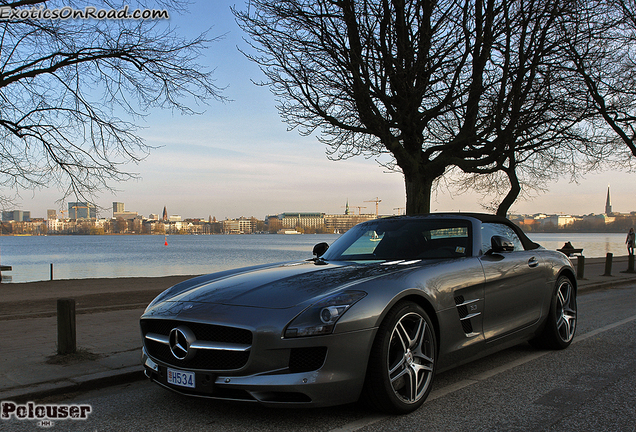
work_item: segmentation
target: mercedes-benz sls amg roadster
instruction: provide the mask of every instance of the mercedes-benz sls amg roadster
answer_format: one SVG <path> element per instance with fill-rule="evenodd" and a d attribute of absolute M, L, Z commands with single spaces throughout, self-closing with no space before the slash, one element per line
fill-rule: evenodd
<path fill-rule="evenodd" d="M 324 406 L 350 403 L 362 398 L 385 412 L 406 413 L 416 409 L 427 399 L 436 373 L 526 341 L 539 348 L 564 349 L 572 342 L 577 324 L 576 277 L 569 259 L 560 252 L 548 250 L 531 241 L 518 227 L 505 218 L 481 214 L 431 214 L 383 218 L 358 224 L 331 244 L 321 243 L 314 247 L 314 259 L 249 267 L 200 276 L 171 287 L 152 301 L 140 319 L 143 342 L 142 360 L 146 375 L 157 384 L 182 394 L 227 400 L 250 401 L 272 406 Z"/>

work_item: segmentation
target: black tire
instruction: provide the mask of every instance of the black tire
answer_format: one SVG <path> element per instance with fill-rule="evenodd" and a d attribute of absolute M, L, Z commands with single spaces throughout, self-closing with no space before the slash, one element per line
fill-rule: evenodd
<path fill-rule="evenodd" d="M 428 396 L 431 390 L 435 373 L 437 348 L 434 329 L 431 321 L 424 309 L 415 303 L 406 301 L 397 304 L 389 312 L 380 326 L 371 350 L 363 394 L 363 398 L 382 411 L 394 414 L 403 414 L 411 412 L 420 407 Z"/>
<path fill-rule="evenodd" d="M 555 289 L 552 298 L 549 313 L 545 325 L 541 333 L 529 342 L 536 348 L 558 350 L 567 348 L 571 344 L 576 330 L 577 318 L 577 313 L 576 290 L 571 280 L 567 276 L 562 276 L 557 281 Z"/>

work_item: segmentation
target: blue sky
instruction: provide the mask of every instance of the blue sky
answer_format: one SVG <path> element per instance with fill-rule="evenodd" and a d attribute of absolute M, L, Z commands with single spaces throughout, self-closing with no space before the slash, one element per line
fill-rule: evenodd
<path fill-rule="evenodd" d="M 197 2 L 184 17 L 171 14 L 172 23 L 190 35 L 212 27 L 211 36 L 226 34 L 225 38 L 212 44 L 201 61 L 215 71 L 216 85 L 227 88 L 224 94 L 233 101 L 226 103 L 211 101 L 202 115 L 185 116 L 167 111 L 153 111 L 141 125 L 145 128 L 141 133 L 147 144 L 157 147 L 145 161 L 127 168 L 139 174 L 142 179 L 113 185 L 118 191 L 116 195 L 105 193 L 97 196 L 96 203 L 105 209 L 100 214 L 108 218 L 113 201 L 124 202 L 127 210 L 142 214 L 161 213 L 165 205 L 169 214 L 178 214 L 185 218 L 214 216 L 218 219 L 255 216 L 260 219 L 271 213 L 314 211 L 341 214 L 348 199 L 350 206 L 367 206 L 361 212 L 374 213 L 376 204 L 367 201 L 380 198 L 380 214 L 394 214 L 406 204 L 402 174 L 387 172 L 374 161 L 360 157 L 341 161 L 328 160 L 323 146 L 315 137 L 303 137 L 296 131 L 289 131 L 278 115 L 274 98 L 268 89 L 252 84 L 264 78 L 261 71 L 237 50 L 237 46 L 247 47 L 229 9 L 236 1 L 215 0 Z M 548 185 L 550 191 L 529 201 L 518 201 L 511 209 L 517 213 L 563 213 L 582 214 L 603 212 L 607 185 L 611 185 L 614 210 L 624 212 L 636 210 L 636 173 L 605 172 L 587 176 L 577 184 L 561 179 Z M 46 217 L 46 209 L 63 209 L 66 204 L 57 203 L 61 194 L 56 188 L 22 192 L 15 208 L 30 210 L 32 217 Z M 442 189 L 433 196 L 432 209 L 438 211 L 482 211 L 477 194 Z"/>

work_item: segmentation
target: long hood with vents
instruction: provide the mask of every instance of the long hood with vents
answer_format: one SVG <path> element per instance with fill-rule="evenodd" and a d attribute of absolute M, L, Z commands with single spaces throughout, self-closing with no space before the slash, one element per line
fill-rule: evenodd
<path fill-rule="evenodd" d="M 229 274 L 222 273 L 199 277 L 175 286 L 158 297 L 150 306 L 165 302 L 182 302 L 279 309 L 291 308 L 323 294 L 354 285 L 392 273 L 392 270 L 379 264 L 358 265 L 354 264 L 328 264 L 305 261 L 256 268 Z"/>

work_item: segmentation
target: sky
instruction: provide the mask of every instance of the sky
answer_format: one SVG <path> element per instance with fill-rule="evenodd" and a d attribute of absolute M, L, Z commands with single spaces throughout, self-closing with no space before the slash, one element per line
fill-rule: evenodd
<path fill-rule="evenodd" d="M 209 28 L 211 36 L 225 35 L 222 40 L 212 43 L 200 62 L 214 70 L 216 83 L 231 101 L 224 103 L 212 100 L 201 115 L 185 116 L 167 111 L 153 111 L 142 122 L 141 135 L 147 144 L 156 148 L 140 164 L 127 166 L 127 170 L 138 174 L 141 179 L 113 184 L 117 194 L 103 192 L 94 200 L 101 209 L 99 217 L 110 217 L 112 202 L 124 202 L 126 211 L 135 211 L 142 215 L 161 214 L 165 205 L 169 215 L 180 215 L 183 219 L 215 217 L 219 220 L 244 216 L 262 219 L 267 215 L 289 212 L 322 212 L 330 214 L 344 213 L 346 202 L 355 213 L 374 213 L 379 198 L 379 214 L 398 214 L 405 205 L 404 179 L 400 173 L 389 173 L 374 160 L 356 157 L 341 161 L 327 159 L 326 147 L 313 136 L 301 136 L 296 129 L 289 131 L 277 113 L 275 98 L 266 87 L 253 84 L 265 78 L 259 68 L 236 49 L 247 46 L 230 10 L 231 4 L 243 5 L 240 1 L 213 0 L 196 2 L 190 9 L 190 14 L 179 16 L 171 13 L 171 25 L 176 25 L 184 34 L 192 36 Z M 548 183 L 548 191 L 525 201 L 517 201 L 511 209 L 513 213 L 585 214 L 603 213 L 609 184 L 614 212 L 636 211 L 636 173 L 611 171 L 588 175 L 577 183 L 571 183 L 567 177 Z M 31 211 L 31 218 L 46 217 L 46 209 L 66 210 L 67 202 L 59 202 L 62 193 L 55 187 L 23 192 L 16 201 L 16 208 Z M 479 194 L 442 188 L 433 195 L 431 206 L 432 211 L 483 211 Z"/>

